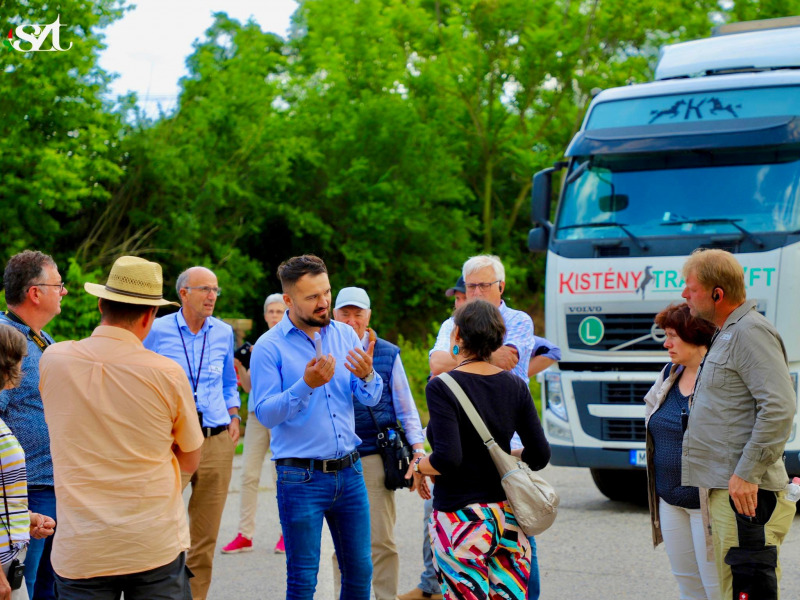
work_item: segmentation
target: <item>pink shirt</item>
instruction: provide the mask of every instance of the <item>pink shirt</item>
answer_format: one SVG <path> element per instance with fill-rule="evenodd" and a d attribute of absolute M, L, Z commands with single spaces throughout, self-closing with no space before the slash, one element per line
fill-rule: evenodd
<path fill-rule="evenodd" d="M 196 450 L 204 443 L 189 383 L 180 365 L 147 349 L 133 333 L 119 327 L 99 326 L 88 339 L 53 344 L 45 351 L 40 362 L 40 388 L 50 435 L 58 510 L 58 532 L 54 539 L 51 561 L 55 571 L 62 577 L 73 579 L 128 574 L 148 570 L 168 564 L 190 545 L 179 467 L 172 445 L 187 453 Z"/>

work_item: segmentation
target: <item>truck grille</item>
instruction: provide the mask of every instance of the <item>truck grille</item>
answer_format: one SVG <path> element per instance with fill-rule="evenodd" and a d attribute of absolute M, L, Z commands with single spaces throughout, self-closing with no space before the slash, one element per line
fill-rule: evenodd
<path fill-rule="evenodd" d="M 663 336 L 659 341 L 653 337 L 655 313 L 636 313 L 612 314 L 602 313 L 590 314 L 583 313 L 566 315 L 567 335 L 568 348 L 575 350 L 614 351 L 619 346 L 637 339 L 640 340 L 619 350 L 620 352 L 663 351 Z M 589 316 L 600 320 L 603 325 L 603 335 L 598 343 L 591 345 L 587 344 L 581 337 L 580 326 Z"/>
<path fill-rule="evenodd" d="M 642 404 L 644 396 L 649 390 L 652 384 L 645 382 L 632 382 L 574 381 L 572 385 L 581 425 L 583 430 L 590 436 L 603 441 L 619 441 L 643 442 L 645 438 L 644 420 L 640 418 L 634 419 L 610 417 L 597 417 L 590 414 L 587 405 L 594 404 L 635 405 Z"/>

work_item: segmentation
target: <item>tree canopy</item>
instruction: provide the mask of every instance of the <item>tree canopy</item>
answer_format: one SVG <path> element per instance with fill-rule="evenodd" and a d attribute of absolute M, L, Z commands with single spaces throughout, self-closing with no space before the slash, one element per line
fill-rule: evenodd
<path fill-rule="evenodd" d="M 117 256 L 130 252 L 161 262 L 169 285 L 185 267 L 200 263 L 216 271 L 225 293 L 218 305 L 223 316 L 248 316 L 259 322 L 263 297 L 279 289 L 274 270 L 283 259 L 300 253 L 317 253 L 328 263 L 334 292 L 346 285 L 364 286 L 372 297 L 375 325 L 384 336 L 422 339 L 444 312 L 443 290 L 452 285 L 465 258 L 480 252 L 498 253 L 507 265 L 511 302 L 528 311 L 539 305 L 544 260 L 526 252 L 531 175 L 559 159 L 581 121 L 594 90 L 649 80 L 661 44 L 707 36 L 713 23 L 797 14 L 800 0 L 734 2 L 723 10 L 717 1 L 527 0 L 301 0 L 288 39 L 263 31 L 256 22 L 240 23 L 221 13 L 193 49 L 176 110 L 151 121 L 135 110 L 135 97 L 112 103 L 106 98 L 109 76 L 96 65 L 104 26 L 123 14 L 122 1 L 63 0 L 40 8 L 23 1 L 4 2 L 3 15 L 14 26 L 30 22 L 51 23 L 60 13 L 62 42 L 74 42 L 69 52 L 19 52 L 3 47 L 0 93 L 4 117 L 0 126 L 0 224 L 5 258 L 28 246 L 54 254 L 74 291 L 83 278 L 100 279 Z M 60 326 L 64 335 L 84 335 L 91 324 L 77 318 Z M 66 296 L 76 309 L 90 309 L 84 300 Z"/>

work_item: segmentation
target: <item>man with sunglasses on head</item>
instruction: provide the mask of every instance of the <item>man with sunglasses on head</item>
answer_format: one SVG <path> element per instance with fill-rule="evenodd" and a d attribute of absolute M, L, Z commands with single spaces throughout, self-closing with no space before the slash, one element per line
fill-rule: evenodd
<path fill-rule="evenodd" d="M 8 310 L 0 316 L 0 321 L 21 331 L 27 338 L 28 352 L 22 363 L 22 382 L 17 388 L 0 392 L 0 416 L 17 438 L 25 452 L 28 484 L 29 510 L 56 518 L 56 503 L 49 435 L 39 388 L 39 362 L 43 352 L 55 340 L 42 329 L 61 311 L 61 300 L 67 293 L 55 262 L 50 256 L 38 251 L 25 250 L 9 259 L 4 272 L 3 282 Z M 53 537 L 31 541 L 25 561 L 25 581 L 30 597 L 47 600 L 55 598 L 55 581 L 50 559 Z"/>
<path fill-rule="evenodd" d="M 182 307 L 178 312 L 156 319 L 144 343 L 147 348 L 172 359 L 182 366 L 190 382 L 204 438 L 199 469 L 192 475 L 182 473 L 182 484 L 184 488 L 191 482 L 192 488 L 188 509 L 190 520 L 191 547 L 187 559 L 187 565 L 196 576 L 190 581 L 194 600 L 205 600 L 211 581 L 214 552 L 231 476 L 234 452 L 239 436 L 239 415 L 240 401 L 234 364 L 234 336 L 232 327 L 212 316 L 220 290 L 215 274 L 207 268 L 194 266 L 179 274 L 176 285 Z"/>

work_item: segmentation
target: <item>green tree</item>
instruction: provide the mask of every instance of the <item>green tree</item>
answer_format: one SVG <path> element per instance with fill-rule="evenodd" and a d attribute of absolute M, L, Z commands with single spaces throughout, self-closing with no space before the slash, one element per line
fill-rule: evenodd
<path fill-rule="evenodd" d="M 63 257 L 72 251 L 88 225 L 84 217 L 86 207 L 107 202 L 124 175 L 120 162 L 120 139 L 122 128 L 119 117 L 101 100 L 110 78 L 97 65 L 97 53 L 102 47 L 102 37 L 97 31 L 122 14 L 120 0 L 65 0 L 45 4 L 11 0 L 1 4 L 4 22 L 13 29 L 22 24 L 51 24 L 60 16 L 60 41 L 63 52 L 19 52 L 6 46 L 0 48 L 0 104 L 3 108 L 3 118 L 0 122 L 0 233 L 4 242 L 4 254 L 8 256 L 30 245 Z M 25 50 L 31 45 L 13 35 Z M 42 48 L 51 48 L 52 37 L 42 43 Z"/>

